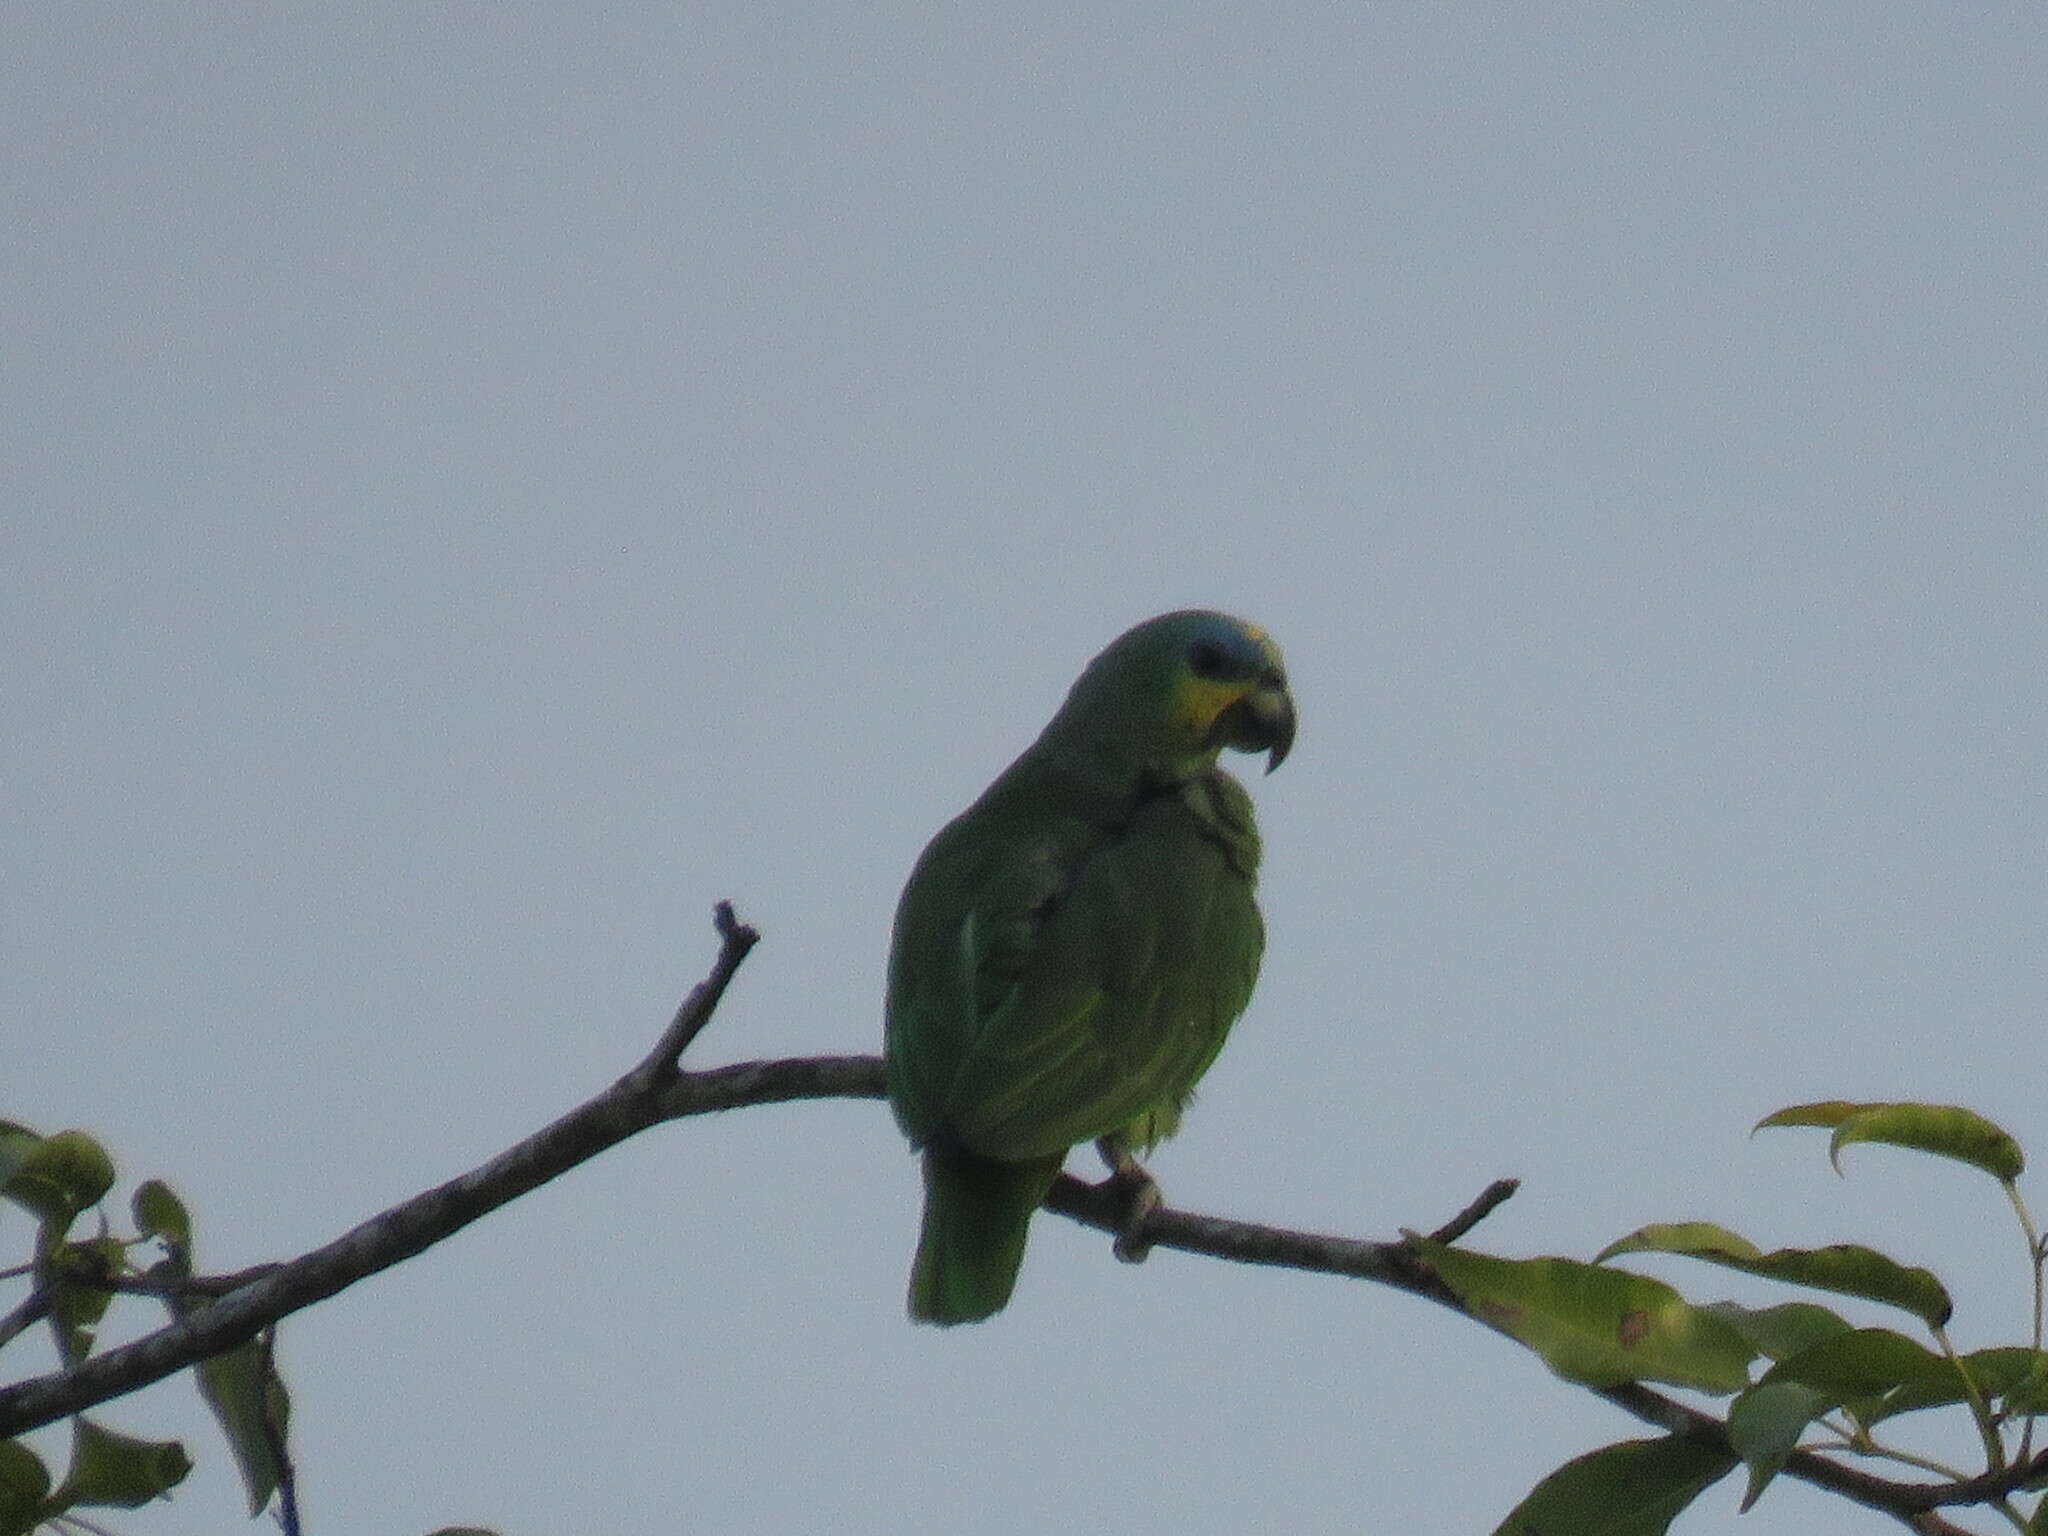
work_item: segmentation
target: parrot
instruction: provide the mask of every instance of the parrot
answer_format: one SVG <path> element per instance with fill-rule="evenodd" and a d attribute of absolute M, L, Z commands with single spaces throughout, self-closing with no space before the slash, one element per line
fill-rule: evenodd
<path fill-rule="evenodd" d="M 1297 722 L 1278 645 L 1259 627 L 1220 612 L 1192 608 L 1150 618 L 1121 635 L 1088 664 L 1038 738 L 923 849 L 897 904 L 887 971 L 884 1057 L 891 1110 L 923 1164 L 924 1208 L 907 1301 L 912 1320 L 944 1326 L 986 1320 L 1010 1301 L 1032 1219 L 1073 1147 L 1093 1140 L 1125 1189 L 1129 1226 L 1119 1257 L 1143 1257 L 1133 1233 L 1159 1192 L 1133 1154 L 1169 1136 L 1253 991 L 1265 942 L 1254 890 L 1262 853 L 1249 794 L 1217 761 L 1223 748 L 1266 755 L 1269 774 L 1291 750 Z"/>

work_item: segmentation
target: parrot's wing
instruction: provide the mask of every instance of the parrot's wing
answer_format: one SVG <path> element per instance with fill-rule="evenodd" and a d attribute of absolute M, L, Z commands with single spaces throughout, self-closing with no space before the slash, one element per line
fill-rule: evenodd
<path fill-rule="evenodd" d="M 1179 800 L 1167 797 L 1144 808 L 1120 834 L 1097 845 L 1054 887 L 1028 908 L 979 906 L 962 924 L 960 961 L 975 974 L 976 1019 L 943 1097 L 942 1119 L 966 1146 L 986 1156 L 1011 1160 L 1046 1155 L 1126 1127 L 1156 1112 L 1171 1116 L 1213 1059 L 1252 990 L 1263 938 L 1249 878 Z"/>
<path fill-rule="evenodd" d="M 1023 838 L 1004 834 L 981 806 L 944 827 L 924 852 L 905 889 L 896 918 L 889 973 L 885 1055 L 891 1104 L 914 1145 L 957 1135 L 948 1118 L 948 1100 L 960 1066 L 988 1014 L 1001 1006 L 1028 966 L 1036 942 L 1037 914 L 1054 902 L 1065 885 L 1070 860 L 1061 857 L 1057 835 Z"/>

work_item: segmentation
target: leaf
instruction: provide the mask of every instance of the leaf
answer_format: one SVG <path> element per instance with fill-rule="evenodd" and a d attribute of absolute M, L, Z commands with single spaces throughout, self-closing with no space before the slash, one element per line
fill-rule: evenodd
<path fill-rule="evenodd" d="M 47 1256 L 45 1271 L 57 1284 L 51 1320 L 66 1366 L 77 1365 L 92 1349 L 97 1327 L 115 1294 L 99 1282 L 125 1271 L 125 1246 L 116 1238 L 106 1237 L 56 1244 Z"/>
<path fill-rule="evenodd" d="M 289 1393 L 260 1337 L 200 1362 L 195 1371 L 199 1393 L 220 1427 L 243 1480 L 252 1518 L 263 1511 L 278 1489 L 282 1473 L 274 1447 L 287 1433 L 290 1406 Z M 191 1230 L 190 1216 L 176 1194 L 160 1181 L 148 1181 L 135 1192 L 134 1211 L 139 1228 L 172 1244 L 170 1267 L 182 1273 L 189 1269 Z M 213 1303 L 171 1293 L 165 1303 L 174 1316 L 185 1318 Z"/>
<path fill-rule="evenodd" d="M 1749 1468 L 1749 1481 L 1740 1511 L 1746 1513 L 1786 1462 L 1810 1422 L 1833 1406 L 1826 1395 L 1799 1381 L 1766 1381 L 1739 1394 L 1731 1404 L 1727 1422 L 1730 1444 Z"/>
<path fill-rule="evenodd" d="M 1998 1347 L 1977 1351 L 1963 1357 L 1963 1368 L 1986 1400 L 2001 1400 L 2008 1416 L 2021 1416 L 2033 1410 L 2029 1405 L 2042 1383 L 2048 1380 L 2048 1354 L 2023 1347 Z M 1938 1360 L 1938 1368 L 1901 1385 L 1866 1422 L 1873 1422 L 1902 1413 L 1960 1402 L 1967 1398 L 1962 1372 L 1944 1358 Z"/>
<path fill-rule="evenodd" d="M 1852 1114 L 1868 1106 L 1858 1101 L 1833 1100 L 1816 1102 L 1792 1106 L 1773 1112 L 1756 1123 L 1751 1134 L 1766 1127 L 1799 1126 L 1833 1127 Z"/>
<path fill-rule="evenodd" d="M 1643 1251 L 1678 1253 L 1715 1252 L 1735 1258 L 1754 1259 L 1762 1253 L 1755 1245 L 1731 1230 L 1714 1223 L 1695 1221 L 1679 1223 L 1660 1223 L 1647 1225 L 1609 1244 L 1596 1255 L 1594 1262 L 1601 1263 L 1618 1254 Z"/>
<path fill-rule="evenodd" d="M 1745 1238 L 1715 1223 L 1696 1221 L 1680 1223 L 1661 1223 L 1647 1225 L 1609 1244 L 1596 1255 L 1594 1263 L 1602 1263 L 1619 1254 L 1644 1251 L 1704 1255 L 1721 1255 L 1730 1259 L 1752 1260 L 1761 1256 L 1761 1250 Z"/>
<path fill-rule="evenodd" d="M 1740 1331 L 1761 1354 L 1779 1361 L 1836 1334 L 1849 1331 L 1852 1325 L 1829 1309 L 1814 1303 L 1790 1302 L 1754 1310 L 1730 1300 L 1706 1304 L 1704 1310 L 1715 1313 Z"/>
<path fill-rule="evenodd" d="M 4 1191 L 29 1155 L 43 1138 L 37 1133 L 15 1122 L 0 1119 L 0 1191 Z"/>
<path fill-rule="evenodd" d="M 2009 1416 L 2037 1416 L 2048 1412 L 2048 1354 L 2030 1351 L 2033 1356 L 2032 1366 L 2021 1378 L 2002 1388 L 2003 1406 Z"/>
<path fill-rule="evenodd" d="M 262 1512 L 276 1491 L 281 1474 L 266 1421 L 275 1425 L 280 1439 L 285 1433 L 289 1415 L 289 1398 L 281 1378 L 267 1366 L 261 1341 L 252 1340 L 200 1363 L 197 1369 L 199 1391 L 222 1429 L 244 1481 L 252 1517 Z"/>
<path fill-rule="evenodd" d="M 0 1441 L 0 1536 L 13 1536 L 30 1531 L 39 1521 L 50 1486 L 50 1475 L 40 1457 L 19 1440 Z"/>
<path fill-rule="evenodd" d="M 166 1494 L 189 1474 L 192 1464 L 178 1441 L 150 1441 L 119 1434 L 81 1416 L 75 1418 L 71 1462 L 64 1482 L 51 1497 L 51 1506 L 64 1510 L 78 1505 L 136 1508 Z"/>
<path fill-rule="evenodd" d="M 176 1250 L 189 1250 L 191 1243 L 191 1223 L 186 1207 L 174 1191 L 162 1180 L 150 1179 L 138 1186 L 131 1199 L 131 1209 L 139 1231 L 144 1237 L 159 1237 Z"/>
<path fill-rule="evenodd" d="M 1772 1366 L 1762 1378 L 1763 1383 L 1796 1382 L 1816 1390 L 1827 1399 L 1827 1407 L 1844 1406 L 1866 1425 L 1888 1415 L 1890 1404 L 1900 1393 L 1926 1391 L 1954 1379 L 1954 1365 L 1910 1339 L 1889 1329 L 1856 1329 L 1829 1339 Z"/>
<path fill-rule="evenodd" d="M 1904 1265 L 1863 1245 L 1844 1244 L 1815 1249 L 1779 1249 L 1765 1254 L 1741 1236 L 1709 1222 L 1648 1225 L 1606 1247 L 1597 1261 L 1626 1252 L 1665 1252 L 1686 1255 L 1742 1272 L 1881 1302 L 1912 1312 L 1933 1326 L 1945 1325 L 1954 1306 L 1942 1282 L 1927 1269 Z"/>
<path fill-rule="evenodd" d="M 2025 1158 L 2017 1139 L 1991 1121 L 1963 1107 L 1907 1103 L 1874 1105 L 1838 1124 L 1830 1141 L 1830 1155 L 1839 1169 L 1840 1148 L 1856 1142 L 1876 1142 L 1935 1154 L 1972 1165 L 2009 1184 L 2024 1170 Z"/>
<path fill-rule="evenodd" d="M 1492 1536 L 1661 1536 L 1698 1495 L 1733 1468 L 1736 1459 L 1708 1442 L 1673 1436 L 1659 1439 L 1621 1442 L 1573 1459 L 1544 1479 L 1500 1525 Z"/>
<path fill-rule="evenodd" d="M 1710 1392 L 1731 1393 L 1748 1385 L 1748 1366 L 1755 1353 L 1738 1329 L 1711 1312 L 1692 1306 L 1664 1282 L 1620 1270 L 1562 1258 L 1502 1259 L 1417 1238 L 1416 1250 L 1474 1316 L 1535 1350 L 1554 1371 L 1568 1379 L 1602 1387 L 1637 1380 L 1656 1380 Z"/>
<path fill-rule="evenodd" d="M 78 1214 L 98 1203 L 115 1181 L 115 1166 L 103 1147 L 86 1133 L 73 1130 L 42 1138 L 22 1157 L 15 1171 L 0 1188 L 0 1192 L 35 1214 L 54 1240 L 61 1237 Z"/>
<path fill-rule="evenodd" d="M 1763 1118 L 1754 1129 L 1797 1125 L 1831 1127 L 1830 1157 L 1839 1172 L 1841 1148 L 1859 1142 L 1874 1142 L 1927 1152 L 1968 1163 L 2009 1184 L 2024 1170 L 2024 1154 L 2016 1138 L 1994 1123 L 1968 1108 L 1910 1102 L 1877 1102 L 1827 1101 L 1783 1109 Z"/>

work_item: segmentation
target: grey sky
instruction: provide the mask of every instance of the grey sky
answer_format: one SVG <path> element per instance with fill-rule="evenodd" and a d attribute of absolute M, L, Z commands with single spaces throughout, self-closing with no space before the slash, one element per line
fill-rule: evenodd
<path fill-rule="evenodd" d="M 2019 1339 L 2025 1272 L 1994 1185 L 1869 1148 L 1836 1180 L 1816 1136 L 1744 1134 L 1771 1107 L 1826 1096 L 1969 1102 L 2048 1154 L 2041 1058 L 2048 403 L 2048 19 L 2037 5 L 854 7 L 750 6 L 9 8 L 0 107 L 0 476 L 6 845 L 0 995 L 13 1072 L 3 1115 L 99 1131 L 132 1177 L 167 1176 L 194 1205 L 209 1267 L 291 1254 L 497 1150 L 624 1070 L 711 957 L 710 903 L 726 896 L 767 933 L 698 1059 L 875 1047 L 890 909 L 919 846 L 1029 739 L 1100 644 L 1153 611 L 1209 603 L 1255 617 L 1286 647 L 1303 725 L 1289 764 L 1254 787 L 1268 844 L 1266 977 L 1159 1175 L 1176 1203 L 1375 1236 L 1440 1221 L 1498 1174 L 1526 1184 L 1475 1240 L 1494 1251 L 1586 1254 L 1646 1220 L 1718 1218 L 1765 1244 L 1868 1240 L 1951 1278 L 1965 1347 Z M 309 1528 L 323 1536 L 479 1521 L 519 1536 L 576 1531 L 1484 1531 L 1561 1459 L 1640 1430 L 1500 1339 L 1404 1296 L 1163 1254 L 1134 1271 L 1076 1228 L 1041 1219 L 1014 1306 L 990 1326 L 941 1334 L 903 1321 L 916 1169 L 878 1105 L 773 1108 L 661 1130 L 286 1329 Z M 172 1505 L 116 1522 L 141 1536 L 233 1529 L 239 1487 L 181 1383 L 108 1412 L 124 1428 L 185 1435 L 202 1467 Z M 1747 1536 L 1876 1530 L 1848 1506 L 1785 1486 L 1740 1522 Z M 1730 1482 L 1678 1528 L 1738 1530 Z M 1667 1267 L 1695 1297 L 1778 1295 Z"/>

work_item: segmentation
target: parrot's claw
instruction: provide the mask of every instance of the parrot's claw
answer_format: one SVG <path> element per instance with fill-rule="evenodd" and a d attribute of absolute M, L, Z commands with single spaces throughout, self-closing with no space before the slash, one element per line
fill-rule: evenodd
<path fill-rule="evenodd" d="M 1152 1175 L 1134 1158 L 1122 1136 L 1109 1136 L 1098 1140 L 1097 1149 L 1111 1170 L 1107 1185 L 1112 1186 L 1123 1202 L 1119 1233 L 1112 1249 L 1119 1260 L 1126 1263 L 1142 1263 L 1149 1255 L 1152 1245 L 1143 1230 L 1150 1216 L 1164 1204 L 1162 1191 Z"/>
<path fill-rule="evenodd" d="M 1149 1255 L 1153 1242 L 1142 1232 L 1149 1216 L 1163 1205 L 1163 1196 L 1158 1184 L 1141 1170 L 1142 1182 L 1128 1188 L 1123 1230 L 1115 1239 L 1113 1249 L 1116 1258 L 1125 1263 L 1142 1263 Z"/>

